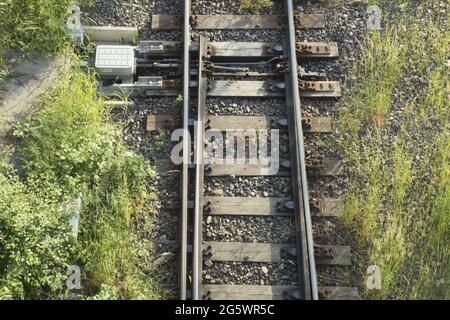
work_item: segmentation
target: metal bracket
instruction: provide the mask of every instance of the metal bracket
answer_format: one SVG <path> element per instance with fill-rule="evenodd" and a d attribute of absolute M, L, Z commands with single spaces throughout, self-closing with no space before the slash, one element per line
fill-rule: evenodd
<path fill-rule="evenodd" d="M 142 86 L 149 87 L 155 89 L 162 89 L 163 87 L 163 78 L 161 77 L 149 77 L 145 76 L 147 77 L 139 77 L 137 82 L 136 83 L 137 86 Z"/>
<path fill-rule="evenodd" d="M 319 159 L 310 159 L 306 160 L 306 166 L 311 168 L 312 169 L 322 169 L 324 167 L 324 163 L 323 160 Z"/>
<path fill-rule="evenodd" d="M 303 126 L 307 129 L 311 129 L 311 125 L 312 121 L 311 118 L 303 118 L 302 121 Z"/>
<path fill-rule="evenodd" d="M 297 257 L 297 251 L 295 247 L 285 247 L 280 250 L 280 254 L 281 258 L 286 259 L 291 259 Z"/>
<path fill-rule="evenodd" d="M 198 24 L 198 17 L 195 15 L 192 16 L 191 15 L 189 21 L 190 19 L 190 22 L 191 28 L 195 29 Z"/>
<path fill-rule="evenodd" d="M 204 204 L 203 209 L 204 213 L 210 213 L 212 210 L 211 204 L 212 205 L 211 201 L 208 201 Z"/>
<path fill-rule="evenodd" d="M 154 53 L 152 54 L 159 53 L 163 53 L 165 48 L 164 47 L 163 42 L 159 41 L 140 41 L 136 49 L 137 52 L 142 55 L 148 53 Z"/>
<path fill-rule="evenodd" d="M 302 298 L 300 291 L 301 290 L 288 290 L 283 292 L 283 298 L 286 300 L 301 300 Z"/>
<path fill-rule="evenodd" d="M 204 299 L 202 300 L 211 300 L 211 296 L 210 298 L 211 293 L 210 291 L 206 291 L 208 292 L 204 293 L 202 298 Z"/>
<path fill-rule="evenodd" d="M 286 169 L 290 169 L 291 168 L 291 164 L 290 160 L 283 160 L 280 162 L 280 166 Z"/>
<path fill-rule="evenodd" d="M 211 119 L 207 119 L 205 122 L 205 130 L 207 130 L 211 129 Z"/>
<path fill-rule="evenodd" d="M 299 67 L 299 74 L 301 78 L 308 77 L 312 77 L 325 78 L 326 76 L 327 75 L 323 72 L 320 72 L 306 71 L 306 69 L 302 67 Z"/>
<path fill-rule="evenodd" d="M 273 92 L 278 92 L 285 91 L 286 87 L 284 82 L 270 82 L 269 85 L 270 90 L 275 91 Z"/>
<path fill-rule="evenodd" d="M 278 203 L 277 208 L 280 212 L 283 212 L 294 211 L 295 207 L 294 201 L 290 200 L 291 201 L 280 202 Z"/>
<path fill-rule="evenodd" d="M 321 92 L 330 91 L 334 91 L 334 87 L 332 83 L 329 83 L 326 85 L 322 82 L 309 81 L 299 80 L 298 82 L 298 86 L 300 90 L 309 91 Z"/>
<path fill-rule="evenodd" d="M 268 53 L 275 53 L 281 55 L 283 54 L 284 50 L 283 51 L 283 46 L 281 45 L 276 45 L 272 47 L 269 47 L 267 50 Z"/>
<path fill-rule="evenodd" d="M 323 55 L 325 56 L 330 55 L 330 49 L 329 45 L 319 44 L 313 46 L 311 45 L 300 42 L 296 42 L 296 48 L 297 54 L 303 53 L 307 53 L 317 55 Z"/>
<path fill-rule="evenodd" d="M 210 258 L 213 254 L 212 248 L 213 247 L 209 246 L 207 247 L 203 250 L 203 254 L 205 258 L 206 257 Z"/>
<path fill-rule="evenodd" d="M 278 120 L 272 119 L 271 122 L 271 127 L 274 128 L 287 127 L 288 125 L 288 119 L 286 118 L 282 118 L 280 119 L 276 119 Z"/>
<path fill-rule="evenodd" d="M 206 53 L 203 58 L 205 59 L 203 60 L 209 60 L 211 58 L 212 50 L 212 46 L 208 44 L 206 47 Z"/>
<path fill-rule="evenodd" d="M 163 81 L 163 85 L 165 89 L 177 89 L 181 87 L 182 87 L 181 80 L 177 79 L 173 79 L 175 80 L 167 80 Z"/>
<path fill-rule="evenodd" d="M 314 249 L 315 256 L 324 259 L 329 259 L 333 258 L 332 249 L 331 247 L 317 247 L 317 245 Z"/>
<path fill-rule="evenodd" d="M 319 212 L 320 210 L 319 203 L 320 202 L 315 199 L 311 199 L 313 200 L 310 200 L 310 210 L 313 212 Z"/>

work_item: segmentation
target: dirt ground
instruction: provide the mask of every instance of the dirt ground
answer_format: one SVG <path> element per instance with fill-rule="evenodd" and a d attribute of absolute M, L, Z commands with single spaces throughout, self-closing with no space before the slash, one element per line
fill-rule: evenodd
<path fill-rule="evenodd" d="M 9 133 L 14 123 L 31 115 L 38 106 L 42 94 L 52 87 L 61 70 L 64 61 L 61 57 L 56 59 L 34 54 L 25 59 L 21 58 L 17 52 L 9 51 L 4 57 L 9 76 L 4 81 L 0 83 L 0 156 L 6 161 L 11 163 L 20 171 L 15 154 L 15 140 Z"/>
<path fill-rule="evenodd" d="M 31 114 L 38 104 L 40 96 L 47 90 L 53 86 L 62 66 L 62 59 L 58 58 L 51 58 L 34 54 L 25 59 L 19 59 L 17 53 L 11 52 L 7 52 L 5 56 L 5 60 L 8 72 L 8 76 L 4 82 L 0 84 L 0 145 L 11 127 L 13 123 Z"/>

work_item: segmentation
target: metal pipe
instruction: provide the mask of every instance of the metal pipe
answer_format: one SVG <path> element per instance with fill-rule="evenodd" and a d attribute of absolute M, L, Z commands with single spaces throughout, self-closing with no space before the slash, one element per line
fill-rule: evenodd
<path fill-rule="evenodd" d="M 188 227 L 188 174 L 190 158 L 190 137 L 188 129 L 189 127 L 189 88 L 190 80 L 189 63 L 190 65 L 189 52 L 191 39 L 190 38 L 190 0 L 184 0 L 184 17 L 183 40 L 184 45 L 183 52 L 183 126 L 184 130 L 183 135 L 183 153 L 182 176 L 182 184 L 181 188 L 182 192 L 182 197 L 181 228 L 180 242 L 181 247 L 180 252 L 180 300 L 186 300 L 187 296 L 187 244 L 188 239 L 187 235 Z"/>
<path fill-rule="evenodd" d="M 303 132 L 302 127 L 302 122 L 300 98 L 299 91 L 297 85 L 298 81 L 296 47 L 294 17 L 293 0 L 286 0 L 286 6 L 288 17 L 289 50 L 290 66 L 290 74 L 293 87 L 292 93 L 293 97 L 294 114 L 297 131 L 296 136 L 298 143 L 298 152 L 297 157 L 300 162 L 301 174 L 301 187 L 303 198 L 303 204 L 305 219 L 308 255 L 311 286 L 311 295 L 313 300 L 318 300 L 317 276 L 316 274 L 313 241 L 312 224 L 309 204 L 307 179 Z"/>

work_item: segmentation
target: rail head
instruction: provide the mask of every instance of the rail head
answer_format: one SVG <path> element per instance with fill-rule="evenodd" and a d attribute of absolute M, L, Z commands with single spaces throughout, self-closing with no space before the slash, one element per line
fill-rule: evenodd
<path fill-rule="evenodd" d="M 190 0 L 184 0 L 184 13 L 183 36 L 183 131 L 183 154 L 182 177 L 182 191 L 181 195 L 182 199 L 181 225 L 180 244 L 180 279 L 179 283 L 180 289 L 180 300 L 187 300 L 187 265 L 188 227 L 188 195 L 190 154 L 188 153 L 190 141 L 189 136 L 189 102 L 190 62 L 190 45 L 191 41 L 190 28 L 190 11 L 191 9 Z"/>
<path fill-rule="evenodd" d="M 301 107 L 299 90 L 297 85 L 298 81 L 296 47 L 294 16 L 293 0 L 285 0 L 285 6 L 288 17 L 288 49 L 291 89 L 291 93 L 293 117 L 292 122 L 295 142 L 294 161 L 298 162 L 298 170 L 294 170 L 293 173 L 299 175 L 300 180 L 292 179 L 299 182 L 295 189 L 300 191 L 301 199 L 298 199 L 298 204 L 302 206 L 306 240 L 309 278 L 310 297 L 314 300 L 318 300 L 318 291 L 313 242 L 312 223 L 309 204 L 305 155 L 304 140 L 302 125 Z M 298 192 L 295 196 L 299 196 Z"/>

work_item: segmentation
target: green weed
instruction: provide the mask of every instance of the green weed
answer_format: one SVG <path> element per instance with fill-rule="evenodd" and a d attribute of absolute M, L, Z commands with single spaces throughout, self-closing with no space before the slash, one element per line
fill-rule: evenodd
<path fill-rule="evenodd" d="M 261 12 L 272 4 L 272 0 L 241 0 L 241 8 L 249 11 L 253 13 L 259 13 Z"/>

